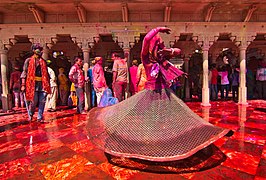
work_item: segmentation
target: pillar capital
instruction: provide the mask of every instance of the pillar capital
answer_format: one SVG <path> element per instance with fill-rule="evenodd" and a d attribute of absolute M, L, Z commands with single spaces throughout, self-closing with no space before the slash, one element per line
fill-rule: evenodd
<path fill-rule="evenodd" d="M 72 38 L 73 43 L 75 40 L 75 42 L 79 48 L 83 49 L 87 49 L 90 48 L 89 43 L 93 41 L 93 37 L 91 38 L 84 38 L 80 37 L 82 38 L 76 38 L 74 39 Z"/>
<path fill-rule="evenodd" d="M 209 51 L 210 48 L 217 39 L 218 36 L 211 34 L 206 34 L 204 35 L 194 36 L 193 38 L 194 42 L 197 42 L 200 47 L 201 47 L 203 51 Z"/>
<path fill-rule="evenodd" d="M 242 44 L 244 45 L 241 45 L 238 47 L 240 51 L 246 51 L 246 50 L 248 46 L 247 44 Z"/>
<path fill-rule="evenodd" d="M 44 46 L 43 49 L 43 53 L 48 55 L 47 56 L 48 58 L 49 48 L 47 46 Z"/>
<path fill-rule="evenodd" d="M 136 35 L 135 32 L 126 31 L 124 32 L 118 32 L 114 33 L 113 38 L 115 42 L 117 41 L 119 46 L 123 49 L 125 48 L 129 48 L 129 49 L 133 47 L 135 44 L 135 42 L 136 38 L 135 40 Z"/>
<path fill-rule="evenodd" d="M 39 43 L 46 46 L 47 43 L 52 43 L 53 41 L 54 45 L 57 41 L 55 41 L 57 38 L 50 36 L 39 36 L 39 35 L 37 36 L 33 35 L 28 37 L 29 40 L 32 44 Z"/>
<path fill-rule="evenodd" d="M 11 102 L 10 102 L 8 97 L 10 96 L 9 91 L 8 85 L 9 87 L 7 75 L 8 75 L 8 65 L 7 50 L 0 50 L 1 67 L 2 86 L 2 107 L 4 112 L 11 109 Z"/>
<path fill-rule="evenodd" d="M 210 47 L 209 42 L 203 42 L 202 50 L 205 51 L 209 51 Z"/>
<path fill-rule="evenodd" d="M 83 47 L 81 48 L 83 53 L 85 52 L 89 53 L 91 49 L 90 47 Z"/>
<path fill-rule="evenodd" d="M 239 49 L 242 50 L 246 50 L 247 48 L 255 38 L 256 36 L 256 34 L 252 35 L 253 34 L 245 34 L 247 35 L 231 36 L 230 40 L 231 39 L 234 43 L 235 41 L 236 47 L 237 45 Z"/>
<path fill-rule="evenodd" d="M 126 47 L 123 47 L 123 51 L 126 53 L 129 53 L 130 52 L 130 48 Z"/>
<path fill-rule="evenodd" d="M 0 49 L 0 54 L 7 54 L 8 50 L 2 49 Z"/>
<path fill-rule="evenodd" d="M 7 39 L 4 39 L 0 40 L 0 50 L 9 50 L 12 46 L 12 45 L 9 40 L 10 39 L 5 38 Z"/>

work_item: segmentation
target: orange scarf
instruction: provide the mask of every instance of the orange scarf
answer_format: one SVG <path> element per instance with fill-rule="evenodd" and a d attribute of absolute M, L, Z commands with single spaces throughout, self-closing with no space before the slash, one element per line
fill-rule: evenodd
<path fill-rule="evenodd" d="M 26 82 L 26 100 L 28 101 L 32 101 L 34 100 L 35 86 L 35 73 L 36 67 L 35 62 L 35 58 L 36 57 L 32 56 L 29 62 L 28 69 L 27 77 Z M 49 77 L 46 63 L 42 58 L 39 61 L 41 67 L 42 81 L 42 85 L 43 89 L 46 93 L 50 94 L 51 92 L 49 81 Z"/>

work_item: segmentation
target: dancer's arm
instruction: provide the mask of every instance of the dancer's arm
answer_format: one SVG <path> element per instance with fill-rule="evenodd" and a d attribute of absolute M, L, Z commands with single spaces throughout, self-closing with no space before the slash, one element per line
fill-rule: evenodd
<path fill-rule="evenodd" d="M 166 27 L 158 27 L 156 28 L 155 28 L 148 32 L 144 38 L 143 43 L 142 50 L 141 54 L 143 55 L 141 56 L 146 55 L 149 53 L 149 44 L 151 40 L 155 35 L 159 33 L 159 32 L 164 33 L 170 34 L 171 29 Z"/>

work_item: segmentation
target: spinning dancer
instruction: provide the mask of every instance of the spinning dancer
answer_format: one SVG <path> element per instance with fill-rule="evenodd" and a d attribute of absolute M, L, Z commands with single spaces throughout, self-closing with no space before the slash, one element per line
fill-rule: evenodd
<path fill-rule="evenodd" d="M 227 134 L 229 130 L 217 127 L 207 122 L 189 109 L 183 101 L 176 96 L 170 88 L 170 81 L 186 74 L 173 66 L 168 60 L 181 53 L 179 48 L 166 48 L 163 43 L 158 33 L 170 33 L 170 29 L 165 27 L 159 27 L 152 30 L 144 37 L 141 55 L 142 61 L 146 71 L 147 79 L 144 90 L 129 98 L 117 104 L 103 108 L 98 108 L 92 109 L 89 113 L 89 122 L 87 126 L 89 135 L 92 141 L 106 152 L 112 155 L 130 158 L 137 158 L 152 161 L 172 161 L 186 158 L 192 155 Z"/>

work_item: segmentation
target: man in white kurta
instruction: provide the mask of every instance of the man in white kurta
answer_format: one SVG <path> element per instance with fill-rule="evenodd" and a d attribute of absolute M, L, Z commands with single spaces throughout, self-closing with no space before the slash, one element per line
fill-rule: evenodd
<path fill-rule="evenodd" d="M 56 103 L 58 96 L 58 89 L 56 81 L 56 76 L 54 71 L 49 66 L 48 69 L 48 73 L 50 77 L 50 84 L 51 90 L 51 94 L 48 94 L 47 97 L 47 104 L 48 112 L 55 112 L 56 110 Z"/>

